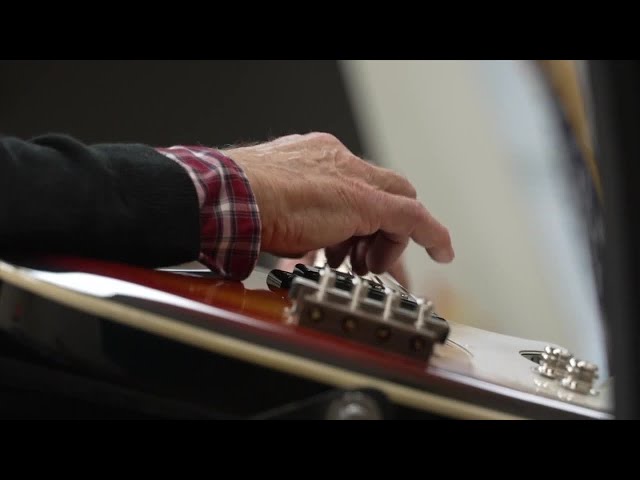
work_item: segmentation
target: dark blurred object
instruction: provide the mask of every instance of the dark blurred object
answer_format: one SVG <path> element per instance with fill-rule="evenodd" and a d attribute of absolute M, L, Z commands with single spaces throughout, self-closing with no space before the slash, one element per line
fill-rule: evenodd
<path fill-rule="evenodd" d="M 582 223 L 590 252 L 591 268 L 599 309 L 599 315 L 604 321 L 602 326 L 609 366 L 614 369 L 612 352 L 610 325 L 606 321 L 606 313 L 604 309 L 604 288 L 603 269 L 605 242 L 605 232 L 603 208 L 602 182 L 597 158 L 593 150 L 593 138 L 591 122 L 588 115 L 589 105 L 589 92 L 585 91 L 588 80 L 581 68 L 582 62 L 574 60 L 537 60 L 537 64 L 553 98 L 551 104 L 555 111 L 560 133 L 566 148 L 566 163 L 562 165 L 561 175 L 569 179 L 569 185 L 578 218 Z"/>
<path fill-rule="evenodd" d="M 615 414 L 618 419 L 640 419 L 640 368 L 638 351 L 640 338 L 640 270 L 638 250 L 640 243 L 637 214 L 640 200 L 640 61 L 615 60 L 597 61 L 588 63 L 595 130 L 595 146 L 601 169 L 604 198 L 606 242 L 604 264 L 604 286 L 605 308 L 612 338 L 611 349 L 615 386 Z"/>
<path fill-rule="evenodd" d="M 333 133 L 357 154 L 362 154 L 362 147 L 337 61 L 216 61 L 212 60 L 194 61 L 56 61 L 0 61 L 0 133 L 25 137 L 55 131 L 70 134 L 86 142 L 142 142 L 153 145 L 186 144 L 200 143 L 215 146 L 241 142 L 254 142 L 286 134 L 322 131 Z"/>
<path fill-rule="evenodd" d="M 599 171 L 598 162 L 593 150 L 593 142 L 588 111 L 588 92 L 584 91 L 587 80 L 580 68 L 580 62 L 575 60 L 539 60 L 537 63 L 555 99 L 552 105 L 556 110 L 560 128 L 567 150 L 567 173 L 572 182 L 573 191 L 580 216 L 584 223 L 591 255 L 592 270 L 600 304 L 603 305 L 603 283 L 602 264 L 605 240 L 601 176 Z"/>

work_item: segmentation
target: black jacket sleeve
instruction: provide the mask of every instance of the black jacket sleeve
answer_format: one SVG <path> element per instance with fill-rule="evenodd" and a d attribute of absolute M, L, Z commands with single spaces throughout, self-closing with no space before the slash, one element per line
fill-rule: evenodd
<path fill-rule="evenodd" d="M 27 140 L 10 137 L 0 137 L 0 257 L 28 253 L 60 253 L 86 256 L 147 266 L 166 266 L 198 259 L 200 230 L 198 201 L 194 187 L 184 168 L 147 146 L 139 144 L 105 144 L 88 146 L 69 136 L 54 133 Z"/>

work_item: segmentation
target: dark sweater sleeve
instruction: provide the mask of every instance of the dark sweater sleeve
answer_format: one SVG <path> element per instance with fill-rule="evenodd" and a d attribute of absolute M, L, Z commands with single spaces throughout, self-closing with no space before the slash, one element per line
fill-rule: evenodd
<path fill-rule="evenodd" d="M 0 256 L 30 253 L 64 253 L 149 266 L 167 266 L 198 259 L 200 243 L 199 204 L 194 186 L 186 171 L 178 164 L 149 146 L 138 144 L 113 144 L 87 145 L 67 135 L 50 134 L 27 140 L 0 136 Z"/>

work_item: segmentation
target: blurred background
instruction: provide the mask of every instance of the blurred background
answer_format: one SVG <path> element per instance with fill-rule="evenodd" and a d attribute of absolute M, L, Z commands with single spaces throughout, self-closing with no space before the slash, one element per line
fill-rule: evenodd
<path fill-rule="evenodd" d="M 331 132 L 356 154 L 408 176 L 428 209 L 450 228 L 457 256 L 452 265 L 438 266 L 420 249 L 410 246 L 406 258 L 413 293 L 433 298 L 439 312 L 450 320 L 501 333 L 559 344 L 600 366 L 605 378 L 608 364 L 585 232 L 571 196 L 571 180 L 563 173 L 568 151 L 547 91 L 531 61 L 257 61 L 0 61 L 0 134 L 25 137 L 53 131 L 71 134 L 86 142 L 140 142 L 152 145 L 201 144 L 216 146 L 265 140 L 290 133 Z M 263 255 L 261 262 L 270 267 L 275 259 Z"/>

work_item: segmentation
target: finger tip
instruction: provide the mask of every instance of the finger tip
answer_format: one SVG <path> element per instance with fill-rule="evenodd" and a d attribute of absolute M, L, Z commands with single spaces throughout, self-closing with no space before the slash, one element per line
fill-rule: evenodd
<path fill-rule="evenodd" d="M 382 260 L 383 259 L 373 257 L 372 255 L 368 255 L 366 259 L 366 266 L 371 273 L 378 275 L 385 273 L 388 269 L 390 265 L 389 264 L 390 262 Z"/>
<path fill-rule="evenodd" d="M 433 259 L 439 263 L 443 263 L 447 264 L 452 262 L 455 257 L 455 253 L 452 248 L 447 248 L 443 249 L 437 248 L 439 249 L 434 249 L 428 252 Z"/>
<path fill-rule="evenodd" d="M 381 267 L 380 262 L 376 261 L 371 261 L 371 259 L 367 257 L 366 262 L 366 266 L 369 271 L 374 274 L 378 274 L 383 273 L 384 270 Z"/>
<path fill-rule="evenodd" d="M 455 258 L 455 253 L 453 249 L 451 248 L 450 247 L 447 251 L 447 258 L 446 263 L 452 263 Z"/>
<path fill-rule="evenodd" d="M 370 272 L 365 268 L 355 268 L 355 266 L 352 270 L 355 275 L 360 276 L 364 276 L 368 274 Z"/>

